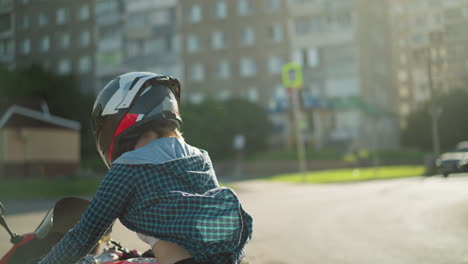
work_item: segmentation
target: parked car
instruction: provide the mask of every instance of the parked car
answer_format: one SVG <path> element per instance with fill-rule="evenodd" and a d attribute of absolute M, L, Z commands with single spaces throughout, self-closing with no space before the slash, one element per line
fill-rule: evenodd
<path fill-rule="evenodd" d="M 458 166 L 458 171 L 463 172 L 468 172 L 468 155 L 466 155 L 463 159 L 459 161 Z"/>
<path fill-rule="evenodd" d="M 448 177 L 450 174 L 455 173 L 464 172 L 468 172 L 468 141 L 464 141 L 457 144 L 455 151 L 441 154 L 436 161 L 436 165 L 439 173 L 441 173 L 444 177 Z"/>

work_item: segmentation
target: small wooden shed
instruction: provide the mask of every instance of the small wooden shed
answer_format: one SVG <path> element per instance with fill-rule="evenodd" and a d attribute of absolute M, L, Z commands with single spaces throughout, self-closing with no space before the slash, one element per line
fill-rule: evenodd
<path fill-rule="evenodd" d="M 23 103 L 7 103 L 3 100 L 0 110 L 0 178 L 15 177 L 51 177 L 72 175 L 76 173 L 80 165 L 80 132 L 81 126 L 79 122 L 52 115 L 49 111 L 46 102 L 31 103 L 27 106 Z"/>

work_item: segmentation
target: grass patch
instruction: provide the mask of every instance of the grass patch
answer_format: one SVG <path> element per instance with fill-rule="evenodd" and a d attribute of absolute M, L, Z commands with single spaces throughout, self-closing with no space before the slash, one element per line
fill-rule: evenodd
<path fill-rule="evenodd" d="M 382 150 L 375 153 L 380 160 L 394 161 L 392 160 L 401 161 L 401 160 L 422 161 L 429 153 L 412 150 Z M 297 160 L 297 149 L 290 149 L 288 150 L 278 150 L 263 152 L 247 156 L 247 161 L 274 161 Z M 341 161 L 346 161 L 347 157 L 356 153 L 342 153 L 332 150 L 328 150 L 324 149 L 319 151 L 310 150 L 306 150 L 306 156 L 307 160 Z M 369 151 L 363 150 L 359 153 L 364 160 L 372 158 L 373 153 Z"/>
<path fill-rule="evenodd" d="M 378 171 L 373 168 L 365 168 L 345 169 L 329 170 L 314 172 L 308 172 L 305 181 L 307 183 L 330 183 L 349 182 L 396 178 L 420 176 L 424 174 L 425 168 L 422 166 L 387 166 L 383 167 L 379 167 Z M 281 174 L 266 178 L 267 180 L 287 182 L 296 182 L 298 183 L 303 182 L 303 174 L 297 173 L 291 174 Z"/>
<path fill-rule="evenodd" d="M 26 179 L 22 180 L 10 179 L 2 179 L 0 186 L 0 199 L 22 199 L 45 198 L 55 198 L 67 196 L 90 196 L 95 193 L 101 179 L 95 178 L 88 178 L 84 179 L 80 178 L 75 178 L 71 179 Z"/>
<path fill-rule="evenodd" d="M 289 150 L 280 150 L 264 152 L 255 154 L 247 157 L 247 160 L 252 161 L 268 161 L 291 160 L 297 160 L 297 149 L 291 149 Z M 337 152 L 332 150 L 312 151 L 307 150 L 306 153 L 306 158 L 309 160 L 341 160 L 343 155 Z"/>

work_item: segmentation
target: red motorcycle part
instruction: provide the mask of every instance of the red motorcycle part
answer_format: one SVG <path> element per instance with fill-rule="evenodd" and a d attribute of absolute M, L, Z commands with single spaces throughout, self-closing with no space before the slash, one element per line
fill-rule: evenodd
<path fill-rule="evenodd" d="M 28 243 L 36 238 L 36 235 L 33 233 L 23 234 L 23 238 L 20 243 L 14 245 L 0 261 L 0 264 L 8 264 L 9 259 L 18 248 Z"/>

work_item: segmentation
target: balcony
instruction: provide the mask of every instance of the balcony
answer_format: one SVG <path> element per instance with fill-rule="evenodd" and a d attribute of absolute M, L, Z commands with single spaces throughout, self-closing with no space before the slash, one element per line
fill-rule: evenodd
<path fill-rule="evenodd" d="M 3 38 L 12 36 L 13 32 L 12 22 L 11 15 L 9 14 L 0 14 L 0 38 Z"/>
<path fill-rule="evenodd" d="M 12 11 L 13 7 L 13 0 L 0 0 L 0 14 L 8 13 Z"/>

